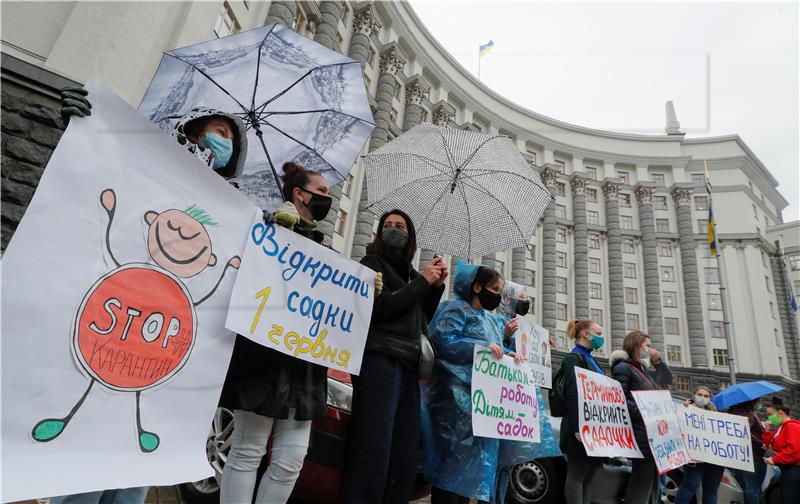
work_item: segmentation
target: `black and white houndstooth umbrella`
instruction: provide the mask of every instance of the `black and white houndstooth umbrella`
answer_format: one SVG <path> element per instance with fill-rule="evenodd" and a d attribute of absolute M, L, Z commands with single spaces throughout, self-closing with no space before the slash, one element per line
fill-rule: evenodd
<path fill-rule="evenodd" d="M 538 175 L 517 150 L 510 138 L 421 123 L 365 157 L 369 208 L 379 215 L 386 211 L 397 208 L 409 214 L 416 226 L 418 246 L 443 254 L 470 259 L 509 249 L 526 246 L 552 196 L 542 183 Z"/>

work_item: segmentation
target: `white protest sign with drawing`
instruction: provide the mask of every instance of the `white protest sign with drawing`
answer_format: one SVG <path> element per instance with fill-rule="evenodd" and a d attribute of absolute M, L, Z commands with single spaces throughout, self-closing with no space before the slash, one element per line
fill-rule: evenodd
<path fill-rule="evenodd" d="M 516 317 L 519 322 L 519 328 L 513 335 L 517 354 L 521 354 L 530 368 L 534 383 L 538 386 L 548 389 L 552 387 L 552 377 L 551 354 L 549 342 L 549 331 L 524 317 Z"/>
<path fill-rule="evenodd" d="M 488 348 L 475 344 L 473 360 L 471 389 L 472 405 L 472 431 L 475 436 L 514 440 L 539 442 L 541 437 L 538 405 L 535 392 L 535 385 L 530 378 L 530 371 L 525 363 L 516 364 L 513 358 L 505 355 L 500 359 L 496 359 Z"/>
<path fill-rule="evenodd" d="M 174 484 L 212 477 L 204 442 L 216 407 L 234 343 L 234 335 L 223 328 L 228 302 L 248 229 L 261 212 L 240 193 L 111 92 L 95 83 L 86 84 L 93 109 L 89 118 L 73 118 L 53 154 L 31 202 L 3 258 L 2 381 L 3 502 L 113 488 Z"/>
<path fill-rule="evenodd" d="M 753 472 L 754 468 L 751 438 L 748 420 L 746 417 L 702 409 L 694 406 L 685 406 L 681 405 L 678 409 L 678 419 L 680 427 L 683 433 L 689 454 L 694 461 L 710 463 L 725 467 Z"/>
<path fill-rule="evenodd" d="M 690 462 L 690 457 L 685 445 L 676 414 L 675 405 L 669 392 L 664 390 L 653 390 L 649 391 L 633 391 L 632 394 L 644 421 L 649 443 L 659 474 L 663 474 L 671 470 L 682 466 Z"/>
<path fill-rule="evenodd" d="M 359 373 L 373 306 L 375 272 L 296 233 L 274 224 L 255 223 L 249 232 L 244 252 L 241 273 L 237 278 L 231 298 L 226 327 L 264 346 L 306 361 L 358 375 Z"/>
<path fill-rule="evenodd" d="M 642 458 L 642 454 L 636 443 L 624 392 L 619 382 L 604 375 L 577 366 L 574 368 L 578 395 L 579 433 L 587 455 L 595 457 L 617 457 Z"/>

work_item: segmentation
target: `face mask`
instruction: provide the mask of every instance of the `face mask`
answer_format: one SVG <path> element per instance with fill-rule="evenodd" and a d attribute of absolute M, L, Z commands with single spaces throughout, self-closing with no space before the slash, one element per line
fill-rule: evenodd
<path fill-rule="evenodd" d="M 315 221 L 320 221 L 326 218 L 332 204 L 332 198 L 328 196 L 313 193 L 304 189 L 300 190 L 311 195 L 311 198 L 308 203 L 303 203 L 309 211 Z"/>
<path fill-rule="evenodd" d="M 398 253 L 402 253 L 408 242 L 408 234 L 398 228 L 391 227 L 383 230 L 381 234 L 381 240 L 391 251 Z"/>
<path fill-rule="evenodd" d="M 710 400 L 708 397 L 697 395 L 694 396 L 694 401 L 696 405 L 700 407 L 704 407 L 708 405 Z"/>
<path fill-rule="evenodd" d="M 477 294 L 482 307 L 488 311 L 492 311 L 498 307 L 501 301 L 501 295 L 492 292 L 484 288 Z"/>
<path fill-rule="evenodd" d="M 515 313 L 522 316 L 526 315 L 529 311 L 530 307 L 530 300 L 517 300 L 515 309 Z"/>
<path fill-rule="evenodd" d="M 222 168 L 228 164 L 233 154 L 233 143 L 231 139 L 226 139 L 215 133 L 204 133 L 200 139 L 199 145 L 209 149 L 214 153 L 214 157 L 212 166 L 214 169 L 218 169 Z"/>
<path fill-rule="evenodd" d="M 589 332 L 590 337 L 589 339 L 590 345 L 591 343 L 592 348 L 596 350 L 602 347 L 604 343 L 604 337 L 598 335 L 591 332 Z"/>
<path fill-rule="evenodd" d="M 648 348 L 644 347 L 640 350 L 639 357 L 639 359 L 642 360 L 648 359 L 650 355 L 649 350 Z"/>
<path fill-rule="evenodd" d="M 782 424 L 783 420 L 779 414 L 775 413 L 771 415 L 769 415 L 768 419 L 774 427 L 775 426 L 779 426 Z"/>

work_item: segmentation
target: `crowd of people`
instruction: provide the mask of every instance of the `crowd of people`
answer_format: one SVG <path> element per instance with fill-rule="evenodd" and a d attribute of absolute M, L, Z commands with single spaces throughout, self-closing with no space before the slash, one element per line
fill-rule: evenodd
<path fill-rule="evenodd" d="M 454 274 L 452 299 L 441 301 L 450 270 L 439 256 L 417 271 L 412 264 L 417 249 L 415 225 L 406 213 L 394 209 L 380 216 L 377 232 L 361 263 L 377 272 L 375 301 L 360 374 L 353 377 L 353 409 L 346 467 L 344 501 L 350 503 L 408 503 L 413 493 L 420 447 L 423 451 L 425 478 L 433 484 L 432 503 L 504 502 L 510 470 L 515 464 L 537 458 L 565 455 L 567 468 L 564 493 L 567 504 L 589 504 L 593 480 L 603 459 L 588 456 L 578 433 L 578 396 L 574 367 L 605 373 L 592 352 L 604 346 L 603 327 L 591 320 L 571 321 L 567 333 L 575 347 L 562 359 L 560 371 L 565 378 L 565 407 L 558 441 L 554 437 L 549 415 L 539 414 L 541 441 L 532 443 L 473 436 L 471 426 L 471 376 L 474 345 L 487 346 L 497 360 L 506 355 L 521 363 L 512 337 L 531 304 L 523 287 L 505 280 L 495 269 L 461 262 Z M 264 347 L 238 335 L 219 404 L 235 412 L 231 447 L 221 480 L 220 502 L 226 504 L 287 502 L 299 475 L 308 448 L 312 421 L 326 417 L 326 369 Z M 610 358 L 611 376 L 622 384 L 637 443 L 644 457 L 634 460 L 623 499 L 628 503 L 654 503 L 660 498 L 660 478 L 648 444 L 644 422 L 631 392 L 669 388 L 672 374 L 646 333 L 633 330 Z M 800 494 L 800 424 L 783 404 L 774 403 L 765 428 L 754 412 L 755 401 L 730 410 L 749 418 L 756 472 L 741 472 L 748 504 L 757 503 L 767 464 L 781 467 L 785 504 Z M 224 178 L 236 177 L 243 165 L 247 147 L 240 119 L 214 110 L 199 109 L 179 122 L 174 139 Z M 323 236 L 318 227 L 331 208 L 330 188 L 322 175 L 293 162 L 282 167 L 283 206 L 264 218 L 321 244 Z M 724 468 L 700 463 L 686 466 L 676 502 L 689 503 L 702 483 L 704 503 L 714 503 Z M 52 498 L 52 504 L 87 503 L 143 503 L 147 489 L 136 488 Z M 83 93 L 73 90 L 63 98 L 65 118 L 92 113 Z M 429 341 L 436 354 L 432 375 L 421 382 L 421 347 Z M 699 387 L 686 405 L 713 410 L 710 389 Z M 257 483 L 257 472 L 272 437 L 269 467 Z M 540 389 L 535 389 L 539 412 L 548 411 Z"/>

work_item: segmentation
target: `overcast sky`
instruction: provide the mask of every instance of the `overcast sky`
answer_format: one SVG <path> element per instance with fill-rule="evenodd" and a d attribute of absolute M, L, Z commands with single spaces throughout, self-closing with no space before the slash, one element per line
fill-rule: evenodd
<path fill-rule="evenodd" d="M 411 0 L 414 10 L 441 44 L 465 67 L 477 75 L 479 45 L 494 40 L 493 52 L 481 59 L 481 80 L 502 95 L 535 112 L 582 126 L 625 132 L 663 135 L 665 122 L 664 102 L 673 100 L 681 127 L 690 138 L 738 133 L 779 182 L 779 190 L 790 203 L 783 213 L 784 222 L 800 219 L 799 96 L 798 3 L 623 3 L 581 3 L 487 2 Z"/>

